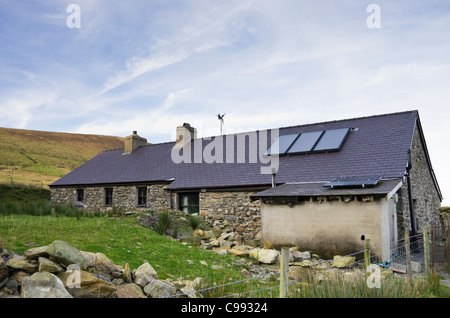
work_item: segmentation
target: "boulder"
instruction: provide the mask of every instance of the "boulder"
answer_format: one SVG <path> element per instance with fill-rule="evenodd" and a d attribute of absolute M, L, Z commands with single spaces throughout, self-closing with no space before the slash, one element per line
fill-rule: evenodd
<path fill-rule="evenodd" d="M 55 258 L 58 262 L 66 266 L 73 264 L 78 265 L 84 271 L 87 267 L 87 262 L 81 252 L 70 244 L 63 241 L 56 240 L 50 244 L 47 248 L 47 253 L 51 256 Z"/>
<path fill-rule="evenodd" d="M 48 256 L 47 251 L 47 246 L 40 246 L 42 247 L 37 247 L 31 248 L 24 252 L 23 256 L 28 259 L 37 259 L 40 257 L 46 257 Z"/>
<path fill-rule="evenodd" d="M 38 271 L 38 264 L 34 263 L 32 263 L 28 260 L 14 257 L 7 261 L 6 265 L 10 268 L 14 270 L 24 271 L 29 273 L 33 273 Z"/>
<path fill-rule="evenodd" d="M 273 249 L 267 249 L 255 248 L 250 251 L 249 255 L 250 257 L 255 259 L 260 262 L 266 264 L 273 264 L 277 262 L 280 254 L 277 250 Z"/>
<path fill-rule="evenodd" d="M 167 282 L 154 279 L 148 284 L 144 287 L 144 290 L 145 294 L 153 298 L 158 298 L 171 296 L 175 294 L 176 292 L 176 288 Z"/>
<path fill-rule="evenodd" d="M 135 276 L 135 283 L 143 288 L 154 279 L 158 279 L 158 277 L 157 273 L 150 264 L 146 262 L 137 268 L 134 274 Z"/>
<path fill-rule="evenodd" d="M 58 264 L 49 260 L 48 259 L 43 257 L 39 257 L 38 259 L 39 263 L 39 272 L 46 272 L 55 273 L 57 274 L 64 271 L 64 269 Z"/>
<path fill-rule="evenodd" d="M 344 267 L 349 267 L 354 265 L 356 258 L 353 256 L 341 256 L 337 255 L 333 257 L 332 266 L 335 267 L 339 267 L 337 268 Z"/>
<path fill-rule="evenodd" d="M 117 289 L 115 285 L 111 283 L 97 277 L 93 274 L 89 272 L 83 271 L 74 270 L 64 272 L 57 275 L 61 280 L 68 291 L 74 298 L 102 298 L 113 297 Z"/>
<path fill-rule="evenodd" d="M 37 272 L 32 275 L 23 278 L 21 290 L 21 297 L 24 298 L 72 298 L 71 294 L 66 290 L 63 284 L 59 278 L 52 273 L 44 272 Z"/>
<path fill-rule="evenodd" d="M 116 294 L 117 298 L 147 298 L 147 297 L 144 293 L 139 285 L 132 283 L 127 283 L 129 284 L 125 284 L 116 286 L 117 288 Z"/>
<path fill-rule="evenodd" d="M 309 251 L 302 252 L 295 250 L 291 250 L 290 252 L 290 256 L 292 256 L 292 260 L 295 262 L 305 260 L 309 260 L 311 259 L 311 255 Z"/>

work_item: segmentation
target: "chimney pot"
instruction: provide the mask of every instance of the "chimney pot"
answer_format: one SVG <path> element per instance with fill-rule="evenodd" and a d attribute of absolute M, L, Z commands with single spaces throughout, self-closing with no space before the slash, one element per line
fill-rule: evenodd
<path fill-rule="evenodd" d="M 192 140 L 196 139 L 197 137 L 197 130 L 193 127 L 191 127 L 189 123 L 183 123 L 183 125 L 176 128 L 176 142 L 175 147 L 177 148 L 181 148 Z"/>
<path fill-rule="evenodd" d="M 138 135 L 137 136 L 137 131 L 133 131 L 133 134 L 127 137 L 125 137 L 124 144 L 124 154 L 128 154 L 131 153 L 140 147 L 143 146 L 147 145 L 147 139 L 143 138 Z"/>

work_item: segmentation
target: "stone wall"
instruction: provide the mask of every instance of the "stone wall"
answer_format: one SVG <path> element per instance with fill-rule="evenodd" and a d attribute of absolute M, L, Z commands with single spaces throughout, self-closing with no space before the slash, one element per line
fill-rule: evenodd
<path fill-rule="evenodd" d="M 251 201 L 250 196 L 255 192 L 201 192 L 199 196 L 200 200 L 200 213 L 211 226 L 218 226 L 223 229 L 228 229 L 236 231 L 247 239 L 258 239 L 261 231 L 261 219 L 260 200 Z"/>
<path fill-rule="evenodd" d="M 413 196 L 414 212 L 416 219 L 416 227 L 420 233 L 425 226 L 429 226 L 430 222 L 439 223 L 439 209 L 441 204 L 438 193 L 434 184 L 432 176 L 428 166 L 427 160 L 418 129 L 416 127 L 414 134 L 411 152 L 412 167 L 410 177 Z M 408 194 L 408 186 L 406 180 L 399 192 L 399 201 L 397 205 L 399 229 L 399 237 L 403 237 L 405 230 L 411 231 L 410 212 Z"/>
<path fill-rule="evenodd" d="M 113 189 L 113 202 L 111 207 L 105 205 L 105 187 L 91 187 L 77 188 L 73 187 L 69 188 L 51 188 L 51 201 L 53 205 L 75 203 L 77 199 L 77 189 L 84 189 L 84 207 L 86 210 L 97 211 L 102 211 L 111 209 L 114 207 L 122 211 L 129 211 L 143 209 L 150 209 L 157 211 L 169 209 L 169 199 L 165 189 L 167 185 L 154 184 L 152 185 L 126 186 L 114 186 L 108 187 Z M 147 205 L 144 207 L 138 207 L 138 187 L 147 187 Z"/>

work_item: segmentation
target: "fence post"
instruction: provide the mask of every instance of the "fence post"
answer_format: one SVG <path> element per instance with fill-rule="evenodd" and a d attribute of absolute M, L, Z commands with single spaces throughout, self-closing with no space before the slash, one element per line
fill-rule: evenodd
<path fill-rule="evenodd" d="M 280 270 L 280 298 L 287 298 L 288 292 L 288 286 L 289 264 L 289 248 L 287 247 L 282 247 L 281 249 Z"/>
<path fill-rule="evenodd" d="M 425 269 L 425 273 L 428 280 L 430 273 L 430 248 L 429 239 L 428 228 L 424 228 L 423 230 L 424 248 L 424 257 Z"/>
<path fill-rule="evenodd" d="M 366 279 L 369 277 L 370 273 L 369 274 L 370 258 L 370 239 L 365 239 L 364 246 L 364 251 L 365 269 L 365 275 Z"/>
<path fill-rule="evenodd" d="M 407 280 L 410 281 L 412 277 L 411 268 L 411 260 L 410 245 L 409 232 L 407 231 L 405 231 L 405 244 L 406 262 L 406 268 Z"/>

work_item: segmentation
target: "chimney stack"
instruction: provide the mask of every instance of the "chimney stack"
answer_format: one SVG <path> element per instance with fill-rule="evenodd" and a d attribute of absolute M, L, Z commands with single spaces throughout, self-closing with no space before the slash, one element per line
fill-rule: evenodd
<path fill-rule="evenodd" d="M 139 147 L 147 145 L 147 139 L 144 138 L 137 135 L 137 131 L 133 131 L 132 135 L 125 137 L 124 142 L 124 154 L 129 154 L 131 153 Z"/>
<path fill-rule="evenodd" d="M 197 137 L 197 130 L 193 127 L 191 127 L 189 123 L 185 123 L 181 126 L 177 127 L 176 132 L 176 141 L 175 148 L 181 148 L 192 140 L 196 139 Z"/>

